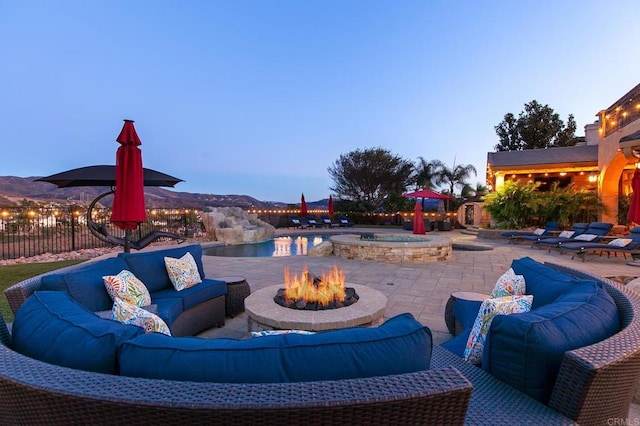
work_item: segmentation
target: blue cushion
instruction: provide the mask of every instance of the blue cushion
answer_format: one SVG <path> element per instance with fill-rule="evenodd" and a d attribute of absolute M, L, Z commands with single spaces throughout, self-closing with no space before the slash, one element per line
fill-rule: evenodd
<path fill-rule="evenodd" d="M 619 331 L 620 325 L 617 307 L 609 294 L 594 281 L 577 281 L 552 303 L 526 313 L 495 316 L 486 341 L 482 367 L 496 377 L 517 389 L 544 403 L 548 401 L 565 352 L 601 341 Z"/>
<path fill-rule="evenodd" d="M 142 328 L 100 318 L 75 302 L 64 292 L 56 291 L 37 291 L 27 299 L 17 312 L 12 328 L 13 346 L 15 350 L 27 356 L 49 363 L 72 368 L 96 372 L 112 374 L 118 373 L 116 352 L 118 345 L 122 342 L 144 333 Z"/>
<path fill-rule="evenodd" d="M 468 339 L 472 330 L 472 326 L 464 329 L 461 333 L 449 340 L 440 344 L 441 347 L 457 355 L 462 358 L 464 357 L 464 353 Z"/>
<path fill-rule="evenodd" d="M 125 260 L 128 265 L 128 269 L 145 284 L 150 293 L 153 293 L 168 288 L 172 287 L 165 265 L 164 257 L 180 258 L 188 252 L 191 253 L 197 265 L 201 278 L 205 278 L 202 260 L 202 247 L 198 244 L 181 247 L 138 253 L 121 253 L 117 256 Z"/>
<path fill-rule="evenodd" d="M 204 279 L 203 282 L 194 286 L 178 291 L 171 287 L 151 294 L 152 300 L 168 298 L 182 298 L 183 310 L 189 309 L 197 305 L 220 296 L 227 295 L 227 282 L 209 279 Z"/>
<path fill-rule="evenodd" d="M 457 322 L 459 322 L 463 330 L 469 329 L 473 327 L 476 318 L 481 306 L 483 302 L 482 301 L 472 300 L 456 299 L 454 305 L 453 314 Z"/>
<path fill-rule="evenodd" d="M 358 327 L 309 335 L 285 334 L 255 338 L 246 340 L 220 339 L 208 340 L 190 337 L 172 338 L 155 333 L 137 337 L 121 345 L 119 356 L 121 375 L 175 380 L 248 383 L 264 383 L 336 380 L 398 374 L 428 369 L 430 365 L 432 345 L 431 332 L 414 319 L 410 314 L 402 314 L 389 320 L 379 327 Z"/>
<path fill-rule="evenodd" d="M 107 275 L 114 275 L 127 268 L 127 264 L 121 259 L 114 257 L 96 261 L 86 262 L 77 269 L 63 274 L 54 274 L 43 276 L 41 280 L 41 289 L 47 291 L 64 291 L 73 299 L 78 303 L 87 309 L 94 312 L 101 311 L 110 310 L 113 303 L 104 286 L 102 276 Z"/>
<path fill-rule="evenodd" d="M 182 299 L 176 296 L 172 297 L 156 298 L 155 300 L 152 295 L 152 304 L 157 305 L 157 315 L 161 317 L 165 321 L 171 330 L 171 328 L 173 323 L 176 319 L 183 311 L 183 306 Z"/>
<path fill-rule="evenodd" d="M 557 297 L 566 291 L 569 286 L 573 283 L 574 279 L 571 275 L 558 271 L 550 267 L 540 263 L 528 257 L 523 257 L 512 262 L 511 266 L 516 274 L 524 276 L 526 285 L 526 294 L 534 296 L 532 310 L 555 301 Z"/>

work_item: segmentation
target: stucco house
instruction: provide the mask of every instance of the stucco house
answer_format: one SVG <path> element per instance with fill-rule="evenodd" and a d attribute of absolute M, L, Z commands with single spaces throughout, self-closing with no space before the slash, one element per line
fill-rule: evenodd
<path fill-rule="evenodd" d="M 539 182 L 541 191 L 558 181 L 561 186 L 573 183 L 576 187 L 596 192 L 608 210 L 599 220 L 618 224 L 618 198 L 627 195 L 631 192 L 631 181 L 635 166 L 640 160 L 640 83 L 609 107 L 600 111 L 595 115 L 599 118 L 593 123 L 585 126 L 585 138 L 575 146 L 533 150 L 494 152 L 487 153 L 486 185 L 493 190 L 499 190 L 506 181 L 512 180 L 524 184 L 528 182 Z"/>

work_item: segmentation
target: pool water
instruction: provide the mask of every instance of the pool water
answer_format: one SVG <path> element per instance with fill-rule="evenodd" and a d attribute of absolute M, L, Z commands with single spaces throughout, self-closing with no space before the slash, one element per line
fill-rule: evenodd
<path fill-rule="evenodd" d="M 203 254 L 213 256 L 236 257 L 281 257 L 307 255 L 308 250 L 326 241 L 330 241 L 330 235 L 314 234 L 309 235 L 289 236 L 276 237 L 272 240 L 259 243 L 221 246 L 207 248 L 203 250 Z"/>

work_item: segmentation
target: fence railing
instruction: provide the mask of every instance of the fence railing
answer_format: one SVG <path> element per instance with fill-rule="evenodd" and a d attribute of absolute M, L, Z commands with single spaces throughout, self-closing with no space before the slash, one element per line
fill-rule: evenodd
<path fill-rule="evenodd" d="M 90 233 L 87 226 L 86 207 L 74 207 L 63 209 L 45 209 L 17 207 L 15 208 L 3 208 L 0 212 L 0 260 L 6 260 L 39 255 L 45 253 L 60 253 L 84 249 L 96 248 L 109 246 Z M 163 230 L 187 237 L 198 237 L 204 233 L 200 212 L 192 210 L 156 209 L 148 210 L 147 219 L 134 231 L 132 239 L 136 240 L 154 230 Z M 112 235 L 123 235 L 124 231 L 109 223 L 109 218 L 111 213 L 110 209 L 93 208 L 92 219 L 95 223 L 105 224 Z"/>

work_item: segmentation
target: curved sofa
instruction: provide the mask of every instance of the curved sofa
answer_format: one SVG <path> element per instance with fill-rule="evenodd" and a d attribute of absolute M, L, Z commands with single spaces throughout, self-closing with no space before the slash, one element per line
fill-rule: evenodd
<path fill-rule="evenodd" d="M 514 273 L 525 276 L 526 294 L 533 295 L 533 305 L 530 312 L 507 315 L 498 315 L 493 319 L 486 337 L 481 365 L 473 368 L 486 372 L 581 424 L 611 424 L 612 419 L 625 419 L 640 377 L 640 300 L 637 294 L 610 280 L 552 264 L 540 264 L 529 257 L 512 261 Z M 453 309 L 458 335 L 441 346 L 461 358 L 482 301 L 456 301 Z"/>
<path fill-rule="evenodd" d="M 430 369 L 432 344 L 430 331 L 408 314 L 399 315 L 374 328 L 358 327 L 310 335 L 286 334 L 250 339 L 202 339 L 188 335 L 219 322 L 220 308 L 213 313 L 198 308 L 220 297 L 220 282 L 206 282 L 177 293 L 165 285 L 164 256 L 178 257 L 189 251 L 202 269 L 200 245 L 119 256 L 35 278 L 6 290 L 17 310 L 11 334 L 0 320 L 0 424 L 147 424 L 152 423 L 165 424 L 295 424 L 301 420 L 323 424 L 369 424 L 373 417 L 387 424 L 435 424 L 445 417 L 453 424 L 463 424 L 473 386 L 454 368 Z M 101 314 L 110 302 L 103 292 L 102 275 L 119 273 L 124 263 L 148 288 L 158 313 L 167 323 L 175 337 L 157 333 L 145 334 L 142 328 L 103 318 Z M 224 298 L 223 294 L 221 306 L 224 318 Z"/>

